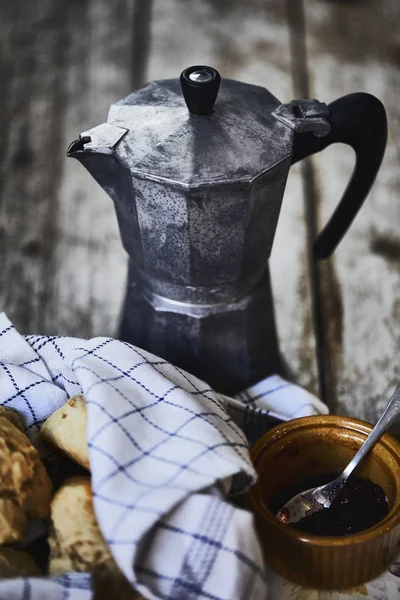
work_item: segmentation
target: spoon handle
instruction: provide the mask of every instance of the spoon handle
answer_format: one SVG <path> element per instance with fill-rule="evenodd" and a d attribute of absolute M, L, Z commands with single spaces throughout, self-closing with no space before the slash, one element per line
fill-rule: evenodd
<path fill-rule="evenodd" d="M 340 478 L 346 480 L 360 462 L 390 426 L 400 415 L 400 384 L 399 384 L 380 418 L 366 440 L 343 472 Z"/>

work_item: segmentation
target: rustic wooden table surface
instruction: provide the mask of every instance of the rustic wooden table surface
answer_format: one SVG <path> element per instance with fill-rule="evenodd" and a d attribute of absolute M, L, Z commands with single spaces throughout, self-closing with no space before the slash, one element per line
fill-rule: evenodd
<path fill-rule="evenodd" d="M 78 133 L 104 121 L 110 104 L 149 79 L 176 77 L 185 66 L 198 63 L 212 64 L 225 76 L 266 86 L 284 102 L 296 97 L 314 97 L 327 102 L 354 91 L 367 91 L 379 96 L 388 110 L 390 139 L 382 169 L 366 203 L 332 259 L 317 266 L 309 258 L 310 242 L 330 214 L 347 182 L 353 166 L 352 150 L 339 145 L 291 169 L 272 256 L 272 276 L 281 349 L 296 381 L 323 397 L 332 410 L 375 421 L 400 375 L 400 175 L 399 164 L 400 114 L 400 6 L 397 0 L 157 0 L 39 0 L 35 2 L 0 0 L 1 87 L 0 104 L 1 149 L 0 154 L 0 309 L 6 312 L 21 332 L 80 336 L 115 335 L 126 277 L 126 258 L 121 247 L 113 203 L 77 162 L 66 158 L 66 148 Z"/>

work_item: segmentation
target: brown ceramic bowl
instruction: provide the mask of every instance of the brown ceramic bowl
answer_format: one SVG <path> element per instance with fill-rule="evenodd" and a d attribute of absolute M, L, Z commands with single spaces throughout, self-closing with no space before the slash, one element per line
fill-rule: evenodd
<path fill-rule="evenodd" d="M 389 514 L 374 527 L 357 534 L 339 537 L 320 537 L 304 533 L 280 522 L 267 508 L 270 499 L 287 484 L 300 483 L 309 477 L 335 472 L 339 473 L 348 463 L 372 429 L 371 424 L 351 418 L 336 416 L 313 416 L 293 420 L 271 429 L 252 447 L 251 454 L 259 479 L 247 494 L 246 500 L 255 515 L 256 525 L 266 561 L 277 572 L 288 579 L 308 587 L 337 590 L 350 587 L 371 579 L 386 569 L 399 551 L 400 527 L 400 443 L 389 434 L 385 434 L 357 469 L 357 475 L 368 478 L 383 488 L 389 501 Z"/>

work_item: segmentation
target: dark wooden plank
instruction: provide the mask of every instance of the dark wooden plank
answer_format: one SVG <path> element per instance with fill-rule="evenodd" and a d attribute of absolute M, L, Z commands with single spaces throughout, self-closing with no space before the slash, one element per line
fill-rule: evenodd
<path fill-rule="evenodd" d="M 56 251 L 56 272 L 51 292 L 52 304 L 50 319 L 47 329 L 53 328 L 59 333 L 82 336 L 103 335 L 116 335 L 117 322 L 126 279 L 126 256 L 121 244 L 113 204 L 109 197 L 78 162 L 71 159 L 64 158 L 58 198 L 59 212 L 59 238 Z M 110 104 L 127 94 L 131 89 L 132 41 L 131 35 L 132 3 L 125 0 L 111 3 L 106 1 L 98 2 L 91 0 L 86 24 L 79 22 L 79 30 L 74 29 L 71 22 L 68 28 L 72 37 L 68 52 L 68 68 L 65 72 L 67 92 L 66 115 L 62 128 L 63 140 L 60 150 L 64 156 L 68 145 L 79 133 L 105 121 Z"/>
<path fill-rule="evenodd" d="M 400 49 L 398 31 L 400 5 L 396 0 L 341 2 L 322 0 L 312 0 L 304 4 L 307 36 L 308 65 L 310 70 L 310 94 L 326 102 L 353 91 L 367 91 L 379 97 L 386 106 L 389 120 L 389 144 L 382 168 L 368 199 L 348 233 L 332 259 L 321 266 L 321 281 L 324 333 L 328 343 L 328 354 L 335 411 L 375 421 L 383 408 L 400 375 L 398 356 L 400 345 L 400 250 L 399 233 L 400 211 L 399 170 L 399 137 Z M 354 165 L 353 152 L 346 147 L 340 146 L 326 151 L 313 160 L 314 192 L 316 200 L 316 218 L 318 227 L 325 223 L 338 201 Z"/>
<path fill-rule="evenodd" d="M 2 43 L 2 63 L 1 67 L 2 87 L 0 114 L 2 142 L 1 164 L 0 249 L 1 261 L 0 280 L 1 308 L 7 311 L 23 330 L 38 330 L 43 326 L 44 308 L 48 294 L 48 278 L 53 271 L 52 260 L 56 239 L 57 206 L 53 199 L 56 194 L 57 184 L 62 168 L 62 159 L 59 150 L 61 144 L 58 119 L 64 120 L 63 92 L 64 50 L 66 42 L 66 32 L 62 24 L 66 19 L 65 6 L 59 6 L 56 11 L 51 2 L 44 1 L 35 6 L 18 1 L 10 3 L 1 2 Z M 58 35 L 54 32 L 59 28 Z"/>
<path fill-rule="evenodd" d="M 303 160 L 299 166 L 301 172 L 305 206 L 305 214 L 312 309 L 314 327 L 316 342 L 316 355 L 319 389 L 319 396 L 328 406 L 332 410 L 335 406 L 335 397 L 333 393 L 332 376 L 324 316 L 324 311 L 329 295 L 325 298 L 322 284 L 324 279 L 321 275 L 321 270 L 325 267 L 314 260 L 312 252 L 313 243 L 318 234 L 318 228 L 316 212 L 317 196 L 314 165 L 312 160 Z M 290 34 L 292 63 L 293 84 L 296 98 L 311 98 L 311 92 L 306 37 L 304 8 L 302 0 L 291 1 L 287 0 L 286 4 Z"/>
<path fill-rule="evenodd" d="M 282 101 L 288 101 L 294 97 L 291 74 L 289 31 L 284 3 L 273 0 L 250 0 L 245 3 L 238 0 L 199 0 L 195 3 L 182 0 L 154 0 L 151 36 L 152 42 L 148 73 L 148 79 L 177 77 L 184 68 L 192 64 L 210 64 L 219 70 L 223 76 L 266 86 Z M 303 196 L 300 168 L 296 166 L 291 171 L 286 191 L 271 260 L 272 281 L 276 305 L 276 315 L 281 347 L 289 368 L 294 379 L 312 391 L 317 392 L 317 376 L 308 268 Z"/>
<path fill-rule="evenodd" d="M 147 61 L 151 41 L 150 38 L 150 25 L 152 14 L 152 10 L 153 0 L 147 0 L 144 2 L 140 0 L 135 0 L 134 5 L 134 10 L 132 24 L 132 48 L 131 77 L 132 89 L 136 89 L 142 85 L 146 79 L 147 65 Z"/>
<path fill-rule="evenodd" d="M 54 2 L 43 0 L 33 3 L 1 0 L 0 9 L 2 55 L 0 70 L 3 93 L 0 99 L 0 123 L 2 138 L 1 168 L 0 243 L 0 309 L 5 310 L 22 331 L 85 336 L 114 333 L 125 280 L 126 261 L 120 242 L 112 203 L 79 164 L 66 158 L 66 146 L 82 131 L 105 120 L 109 104 L 129 91 L 132 77 L 132 43 L 131 32 L 133 5 L 129 0 L 91 0 Z"/>

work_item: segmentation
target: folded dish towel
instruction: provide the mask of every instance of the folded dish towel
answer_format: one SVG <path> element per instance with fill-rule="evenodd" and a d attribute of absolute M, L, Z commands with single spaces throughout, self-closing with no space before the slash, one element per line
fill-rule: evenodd
<path fill-rule="evenodd" d="M 227 500 L 228 494 L 244 492 L 255 481 L 255 473 L 250 460 L 246 435 L 252 441 L 275 420 L 328 412 L 326 407 L 308 392 L 275 376 L 266 379 L 233 399 L 218 395 L 205 383 L 163 360 L 129 344 L 109 338 L 85 340 L 59 337 L 21 336 L 3 313 L 0 317 L 0 403 L 18 411 L 23 418 L 27 433 L 34 443 L 41 423 L 73 395 L 83 394 L 87 402 L 88 420 L 87 430 L 95 512 L 103 535 L 118 565 L 133 586 L 149 599 L 192 600 L 261 600 L 266 597 L 266 582 L 261 553 L 250 514 L 233 506 Z M 88 600 L 92 596 L 89 574 L 71 574 L 59 577 L 0 580 L 0 600 Z"/>

